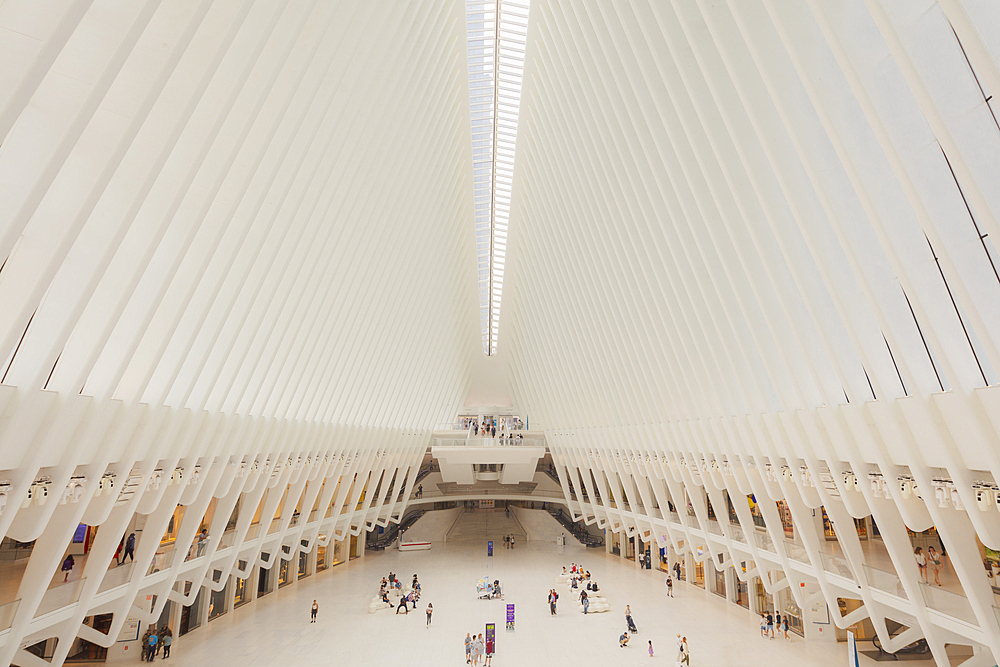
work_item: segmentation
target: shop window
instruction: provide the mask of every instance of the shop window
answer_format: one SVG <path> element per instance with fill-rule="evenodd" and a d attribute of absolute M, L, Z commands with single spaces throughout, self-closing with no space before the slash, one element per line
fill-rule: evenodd
<path fill-rule="evenodd" d="M 232 577 L 221 591 L 211 591 L 209 603 L 209 607 L 208 620 L 210 621 L 226 613 L 227 613 L 228 590 Z"/>
<path fill-rule="evenodd" d="M 191 605 L 182 607 L 179 631 L 179 636 L 184 635 L 200 626 L 201 622 L 201 608 L 204 589 L 200 589 Z M 192 582 L 186 582 L 184 587 L 185 595 L 189 594 L 192 587 Z"/>
<path fill-rule="evenodd" d="M 298 578 L 300 579 L 309 576 L 308 560 L 309 552 L 300 551 L 298 561 Z"/>
<path fill-rule="evenodd" d="M 290 574 L 291 570 L 289 566 L 289 561 L 282 559 L 279 564 L 279 573 L 278 584 L 279 588 L 291 583 L 292 579 Z"/>
<path fill-rule="evenodd" d="M 270 592 L 270 570 L 263 567 L 259 568 L 258 581 L 258 597 L 264 596 Z"/>
<path fill-rule="evenodd" d="M 248 585 L 249 578 L 243 579 L 245 578 L 235 577 L 233 582 L 234 588 L 234 601 L 233 606 L 236 608 L 248 602 L 250 598 Z M 240 568 L 242 569 L 246 567 L 246 561 L 240 561 Z"/>
<path fill-rule="evenodd" d="M 317 572 L 327 569 L 328 566 L 327 561 L 327 547 L 323 546 L 317 546 L 317 550 L 316 567 Z"/>

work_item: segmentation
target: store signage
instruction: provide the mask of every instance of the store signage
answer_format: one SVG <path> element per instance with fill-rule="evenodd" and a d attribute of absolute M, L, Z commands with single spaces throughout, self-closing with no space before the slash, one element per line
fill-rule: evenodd
<path fill-rule="evenodd" d="M 509 632 L 514 630 L 515 614 L 515 606 L 512 602 L 506 605 L 506 628 Z"/>
<path fill-rule="evenodd" d="M 495 623 L 487 623 L 485 626 L 485 646 L 487 656 L 492 655 L 495 651 Z"/>

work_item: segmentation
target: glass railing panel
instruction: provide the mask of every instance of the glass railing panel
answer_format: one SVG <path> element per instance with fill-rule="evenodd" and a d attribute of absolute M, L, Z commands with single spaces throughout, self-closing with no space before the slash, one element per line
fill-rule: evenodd
<path fill-rule="evenodd" d="M 55 611 L 79 601 L 80 596 L 86 577 L 81 579 L 61 584 L 47 590 L 44 595 L 35 613 L 36 618 Z"/>
<path fill-rule="evenodd" d="M 318 510 L 316 509 L 312 509 L 308 516 L 307 522 L 311 523 L 311 522 L 315 521 L 318 517 Z"/>
<path fill-rule="evenodd" d="M 869 586 L 875 589 L 880 590 L 895 595 L 904 599 L 908 599 L 899 577 L 893 572 L 889 572 L 872 567 L 868 565 L 864 565 L 863 570 Z"/>
<path fill-rule="evenodd" d="M 773 541 L 769 534 L 762 532 L 754 532 L 754 538 L 757 548 L 777 554 L 777 552 Z"/>
<path fill-rule="evenodd" d="M 919 587 L 925 603 L 928 608 L 933 609 L 951 617 L 956 618 L 972 625 L 978 626 L 978 621 L 967 597 L 932 585 L 925 584 L 921 582 Z"/>
<path fill-rule="evenodd" d="M 245 541 L 253 540 L 257 538 L 260 528 L 260 524 L 258 523 L 250 525 Z"/>
<path fill-rule="evenodd" d="M 853 580 L 855 577 L 847 560 L 839 556 L 823 552 L 820 553 L 823 567 L 825 571 L 845 577 Z"/>
<path fill-rule="evenodd" d="M 147 575 L 169 568 L 171 564 L 175 549 L 171 546 L 169 549 L 155 554 L 147 572 Z"/>
<path fill-rule="evenodd" d="M 669 519 L 672 523 L 680 524 L 680 520 L 679 515 L 676 511 L 668 511 Z"/>
<path fill-rule="evenodd" d="M 108 570 L 101 583 L 97 592 L 100 593 L 125 584 L 130 580 L 135 564 L 133 560 L 127 564 L 120 565 L 114 568 Z"/>
<path fill-rule="evenodd" d="M 707 521 L 708 527 L 708 532 L 715 535 L 721 536 L 723 535 L 723 531 L 720 524 L 717 520 L 711 520 L 711 519 Z"/>
<path fill-rule="evenodd" d="M 223 549 L 232 547 L 235 543 L 237 535 L 237 533 L 235 530 L 231 530 L 224 533 L 220 541 L 218 549 Z"/>
<path fill-rule="evenodd" d="M 0 606 L 0 632 L 1 632 L 10 628 L 13 622 L 15 615 L 20 603 L 20 600 L 15 600 Z"/>
<path fill-rule="evenodd" d="M 732 540 L 745 543 L 747 542 L 745 534 L 741 527 L 737 524 L 733 524 L 731 523 L 729 527 L 731 538 Z"/>
<path fill-rule="evenodd" d="M 808 551 L 799 543 L 788 539 L 785 540 L 786 553 L 789 559 L 804 563 L 809 563 Z"/>
<path fill-rule="evenodd" d="M 280 517 L 272 520 L 268 529 L 267 535 L 270 535 L 278 531 L 280 523 Z"/>

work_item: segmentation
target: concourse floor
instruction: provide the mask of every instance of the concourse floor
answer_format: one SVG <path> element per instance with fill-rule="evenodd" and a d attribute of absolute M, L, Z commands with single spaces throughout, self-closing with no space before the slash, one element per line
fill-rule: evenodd
<path fill-rule="evenodd" d="M 577 545 L 557 546 L 550 542 L 524 542 L 511 552 L 501 547 L 488 559 L 484 542 L 435 543 L 430 551 L 372 553 L 282 589 L 226 614 L 176 641 L 170 661 L 174 666 L 237 665 L 241 667 L 388 664 L 415 667 L 465 664 L 463 641 L 467 632 L 483 632 L 486 622 L 497 623 L 496 666 L 571 665 L 575 667 L 621 665 L 675 664 L 675 634 L 687 635 L 694 665 L 792 667 L 838 667 L 846 662 L 846 645 L 832 642 L 761 640 L 757 618 L 740 607 L 685 583 L 675 585 L 675 599 L 665 598 L 662 573 L 639 569 L 617 557 Z M 549 616 L 545 598 L 562 566 L 580 561 L 600 585 L 612 607 L 609 613 L 581 615 L 565 587 L 560 587 L 559 615 Z M 407 583 L 416 571 L 424 590 L 418 610 L 407 615 L 367 611 L 381 577 L 392 570 Z M 502 581 L 505 601 L 478 600 L 474 583 L 483 576 Z M 628 648 L 619 649 L 618 638 L 625 626 L 623 612 L 629 603 L 639 631 Z M 504 631 L 506 602 L 516 603 L 516 631 Z M 317 624 L 309 624 L 309 608 L 315 597 L 321 605 Z M 429 601 L 435 609 L 431 628 L 426 628 L 424 608 Z M 654 643 L 655 658 L 647 657 L 647 640 Z M 117 663 L 135 663 L 135 656 Z M 862 655 L 862 663 L 875 663 Z"/>

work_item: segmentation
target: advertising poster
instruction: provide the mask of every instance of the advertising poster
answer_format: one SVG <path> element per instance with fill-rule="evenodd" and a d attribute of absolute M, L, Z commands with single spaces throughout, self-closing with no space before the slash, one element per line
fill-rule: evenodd
<path fill-rule="evenodd" d="M 485 626 L 485 646 L 487 655 L 492 655 L 495 651 L 495 623 L 487 623 Z"/>
<path fill-rule="evenodd" d="M 515 627 L 514 625 L 515 621 L 515 606 L 512 602 L 506 605 L 506 629 L 509 631 L 513 631 Z"/>

